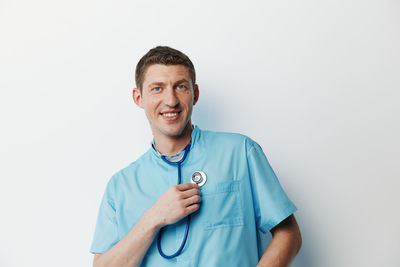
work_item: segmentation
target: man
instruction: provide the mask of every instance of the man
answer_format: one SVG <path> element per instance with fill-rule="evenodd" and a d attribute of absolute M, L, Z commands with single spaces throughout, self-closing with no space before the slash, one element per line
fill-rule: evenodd
<path fill-rule="evenodd" d="M 150 50 L 139 62 L 136 69 L 136 86 L 133 90 L 133 100 L 139 107 L 143 108 L 148 119 L 154 138 L 149 150 L 137 160 L 114 175 L 108 183 L 100 208 L 91 252 L 95 253 L 94 266 L 226 266 L 288 266 L 300 249 L 301 235 L 293 214 L 297 209 L 285 194 L 259 145 L 248 137 L 239 134 L 204 131 L 191 124 L 192 109 L 199 99 L 199 89 L 195 81 L 195 71 L 192 63 L 186 55 L 172 48 L 159 46 Z M 260 231 L 272 233 L 273 238 L 265 251 L 261 251 Z"/>

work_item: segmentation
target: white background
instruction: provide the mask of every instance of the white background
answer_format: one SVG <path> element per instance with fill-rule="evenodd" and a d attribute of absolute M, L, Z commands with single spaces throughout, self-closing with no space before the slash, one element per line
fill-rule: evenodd
<path fill-rule="evenodd" d="M 0 5 L 0 109 L 1 113 L 0 150 L 0 266 L 11 267 L 29 266 L 52 267 L 90 266 L 92 259 L 89 250 L 101 197 L 110 176 L 136 159 L 148 149 L 151 135 L 144 113 L 131 100 L 131 90 L 134 86 L 134 69 L 141 56 L 157 44 L 168 45 L 181 50 L 190 56 L 197 70 L 200 99 L 194 110 L 193 121 L 203 129 L 239 132 L 246 134 L 261 144 L 287 193 L 300 210 L 296 214 L 303 236 L 303 247 L 293 265 L 297 267 L 400 266 L 399 168 L 400 26 L 400 2 L 383 0 L 277 1 L 50 1 L 21 1 L 1 0 Z"/>

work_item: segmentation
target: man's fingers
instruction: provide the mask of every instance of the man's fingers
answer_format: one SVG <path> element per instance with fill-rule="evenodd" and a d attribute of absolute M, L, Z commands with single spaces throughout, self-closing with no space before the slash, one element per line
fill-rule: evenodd
<path fill-rule="evenodd" d="M 199 208 L 199 204 L 194 204 L 192 205 L 191 205 L 187 207 L 186 208 L 186 213 L 187 211 L 186 215 L 190 214 L 198 210 Z"/>
<path fill-rule="evenodd" d="M 191 197 L 194 195 L 199 195 L 199 189 L 195 188 L 190 189 L 185 191 L 180 192 L 180 196 L 184 199 Z"/>
<path fill-rule="evenodd" d="M 200 196 L 196 195 L 194 195 L 188 198 L 183 200 L 184 205 L 186 206 L 190 206 L 190 205 L 199 203 L 201 200 Z"/>
<path fill-rule="evenodd" d="M 194 183 L 186 183 L 182 184 L 176 185 L 176 188 L 181 191 L 185 191 L 193 188 L 198 188 L 198 185 Z"/>

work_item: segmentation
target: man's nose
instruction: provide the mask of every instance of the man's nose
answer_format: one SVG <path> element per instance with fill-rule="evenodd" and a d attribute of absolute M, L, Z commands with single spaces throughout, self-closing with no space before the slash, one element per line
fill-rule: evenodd
<path fill-rule="evenodd" d="M 176 106 L 179 102 L 179 100 L 176 94 L 176 92 L 173 87 L 168 87 L 166 91 L 165 89 L 165 95 L 166 93 L 164 100 L 166 105 L 172 107 Z"/>

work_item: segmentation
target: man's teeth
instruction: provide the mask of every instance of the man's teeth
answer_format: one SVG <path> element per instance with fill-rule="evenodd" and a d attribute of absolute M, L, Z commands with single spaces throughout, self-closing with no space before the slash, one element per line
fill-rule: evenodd
<path fill-rule="evenodd" d="M 177 113 L 163 113 L 163 116 L 169 117 L 173 117 L 177 115 Z"/>

